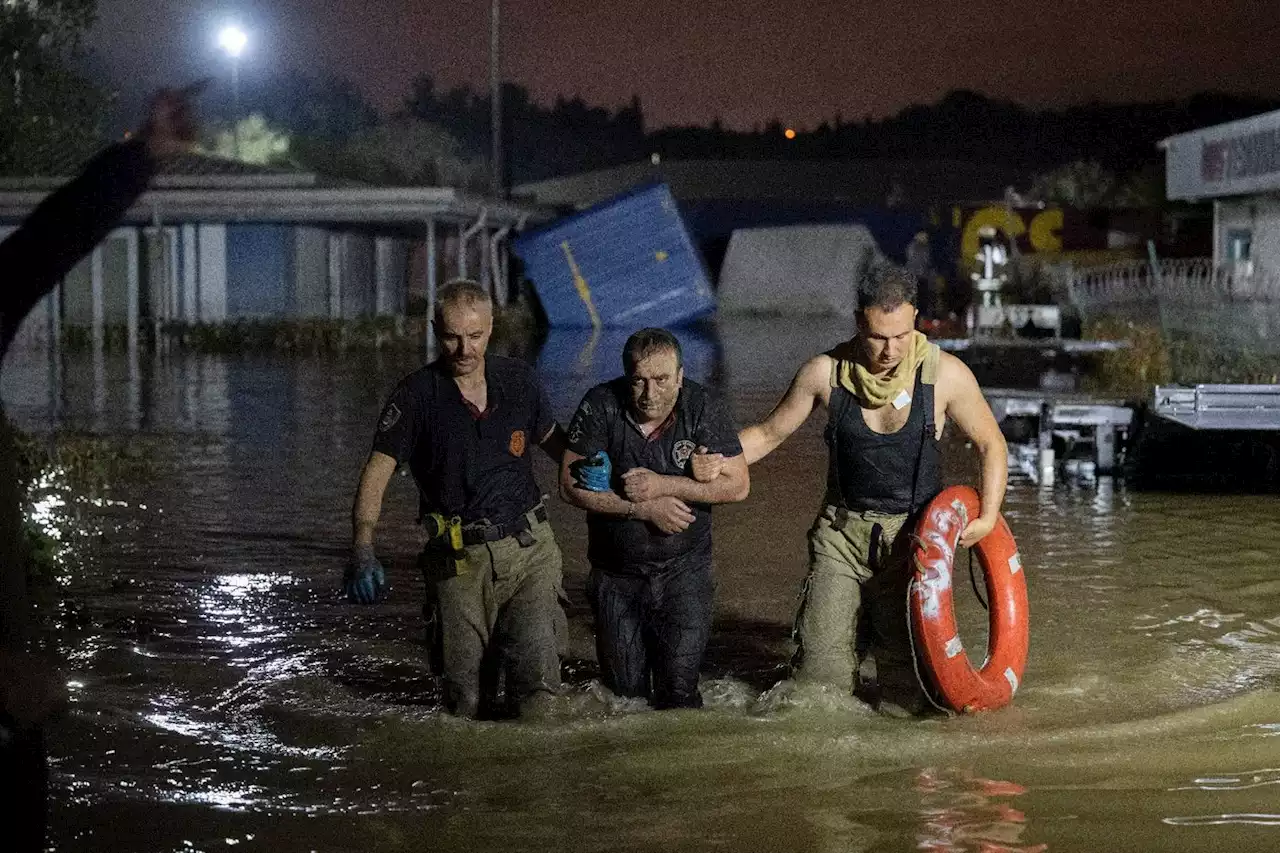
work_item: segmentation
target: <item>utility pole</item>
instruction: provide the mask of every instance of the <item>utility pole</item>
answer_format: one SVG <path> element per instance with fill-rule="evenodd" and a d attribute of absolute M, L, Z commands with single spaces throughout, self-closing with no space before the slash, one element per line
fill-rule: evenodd
<path fill-rule="evenodd" d="M 505 197 L 505 165 L 503 156 L 502 131 L 502 100 L 500 62 L 500 28 L 501 0 L 491 0 L 490 33 L 490 55 L 489 59 L 491 115 L 491 164 L 490 189 L 493 196 L 500 198 Z"/>

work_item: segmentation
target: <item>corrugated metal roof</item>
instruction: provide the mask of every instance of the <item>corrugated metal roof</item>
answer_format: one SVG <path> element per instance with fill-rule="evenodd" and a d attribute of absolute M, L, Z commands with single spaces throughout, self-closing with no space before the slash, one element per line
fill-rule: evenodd
<path fill-rule="evenodd" d="M 146 192 L 126 215 L 125 222 L 148 225 L 158 219 L 167 222 L 277 222 L 423 224 L 428 217 L 440 222 L 473 222 L 483 215 L 491 227 L 517 226 L 548 221 L 554 214 L 546 208 L 489 198 L 450 188 L 417 187 L 397 188 L 367 187 L 336 188 L 283 186 L 222 186 L 187 188 L 157 188 Z M 20 222 L 48 194 L 49 190 L 0 190 L 0 222 Z"/>
<path fill-rule="evenodd" d="M 312 172 L 288 166 L 270 166 L 246 163 L 214 155 L 195 153 L 186 153 L 163 158 L 159 161 L 152 185 L 158 188 L 173 187 L 193 188 L 260 187 L 297 187 L 359 185 L 352 182 L 325 179 Z M 51 190 L 70 180 L 71 175 L 59 177 L 14 177 L 0 178 L 0 190 Z"/>

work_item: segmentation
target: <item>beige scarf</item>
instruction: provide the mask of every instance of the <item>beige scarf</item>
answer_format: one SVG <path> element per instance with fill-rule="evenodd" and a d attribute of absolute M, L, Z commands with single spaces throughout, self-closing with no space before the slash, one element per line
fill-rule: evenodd
<path fill-rule="evenodd" d="M 867 407 L 878 408 L 888 404 L 905 391 L 909 394 L 913 386 L 917 370 L 923 365 L 922 380 L 929 384 L 935 384 L 939 357 L 938 347 L 930 344 L 924 333 L 917 331 L 913 334 L 908 352 L 897 366 L 882 376 L 877 377 L 854 359 L 837 359 L 833 368 L 832 387 L 841 387 L 861 400 Z"/>

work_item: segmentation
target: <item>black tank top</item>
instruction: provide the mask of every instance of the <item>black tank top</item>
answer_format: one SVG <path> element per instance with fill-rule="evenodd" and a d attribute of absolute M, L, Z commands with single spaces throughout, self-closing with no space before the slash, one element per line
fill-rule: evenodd
<path fill-rule="evenodd" d="M 941 491 L 941 452 L 936 436 L 933 385 L 924 383 L 919 369 L 916 376 L 908 420 L 899 430 L 889 434 L 877 433 L 868 426 L 855 396 L 838 385 L 832 388 L 825 438 L 829 448 L 827 502 L 856 511 L 876 511 L 895 514 L 914 513 Z"/>

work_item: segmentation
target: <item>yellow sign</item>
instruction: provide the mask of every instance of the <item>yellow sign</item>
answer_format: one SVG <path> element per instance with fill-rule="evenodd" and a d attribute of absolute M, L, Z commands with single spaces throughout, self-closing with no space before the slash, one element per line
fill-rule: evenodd
<path fill-rule="evenodd" d="M 1064 223 L 1064 212 L 1059 208 L 1042 210 L 1032 216 L 1029 227 L 1020 212 L 1002 206 L 990 206 L 975 211 L 965 222 L 961 238 L 961 263 L 969 267 L 980 249 L 979 232 L 983 227 L 991 227 L 1003 233 L 1010 244 L 1026 233 L 1032 252 L 1056 253 L 1064 249 L 1061 234 Z M 960 208 L 955 208 L 953 221 L 960 219 Z"/>

